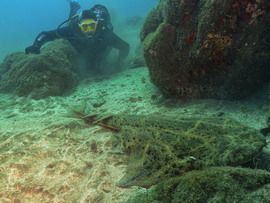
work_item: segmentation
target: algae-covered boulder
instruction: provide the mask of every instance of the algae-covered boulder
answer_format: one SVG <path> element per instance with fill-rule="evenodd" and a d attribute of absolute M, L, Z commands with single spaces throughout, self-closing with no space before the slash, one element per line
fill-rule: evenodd
<path fill-rule="evenodd" d="M 242 125 L 234 120 L 213 117 L 197 118 L 182 118 L 166 117 L 158 115 L 143 116 L 119 115 L 108 119 L 106 125 L 113 126 L 121 129 L 117 143 L 121 143 L 123 151 L 128 155 L 128 166 L 126 175 L 119 181 L 119 186 L 123 187 L 127 187 L 135 185 L 147 188 L 171 177 L 175 177 L 183 174 L 189 171 L 211 166 L 238 166 L 248 162 L 258 155 L 265 145 L 265 139 L 258 131 Z"/>
<path fill-rule="evenodd" d="M 147 191 L 139 192 L 131 197 L 126 203 L 179 203 L 185 202 L 200 203 L 211 203 L 238 202 L 240 203 L 269 202 L 270 198 L 270 173 L 262 170 L 227 167 L 215 167 L 211 168 L 208 168 L 204 170 L 188 172 L 181 177 L 170 179 L 161 183 Z"/>
<path fill-rule="evenodd" d="M 144 53 L 145 59 L 150 71 L 150 75 L 153 83 L 157 85 L 165 95 L 182 98 L 205 98 L 236 99 L 245 97 L 262 87 L 270 78 L 270 28 L 269 24 L 270 20 L 270 4 L 269 0 L 259 0 L 261 1 L 249 0 L 242 1 L 236 0 L 207 0 L 203 1 L 195 0 L 184 0 L 180 1 L 170 0 L 161 0 L 158 6 L 149 15 L 142 30 L 141 37 L 144 44 Z"/>
<path fill-rule="evenodd" d="M 27 55 L 23 53 L 15 53 L 8 56 L 0 66 L 0 92 L 12 92 L 20 96 L 25 96 L 29 95 L 33 98 L 38 99 L 53 96 L 62 95 L 73 88 L 78 83 L 75 66 L 77 53 L 73 47 L 66 41 L 60 39 L 49 44 L 45 48 L 41 50 L 41 54 L 31 54 Z"/>
<path fill-rule="evenodd" d="M 143 49 L 141 43 L 135 50 L 133 57 L 130 58 L 128 62 L 128 66 L 129 68 L 133 68 L 144 67 L 146 65 L 145 62 L 143 54 Z"/>

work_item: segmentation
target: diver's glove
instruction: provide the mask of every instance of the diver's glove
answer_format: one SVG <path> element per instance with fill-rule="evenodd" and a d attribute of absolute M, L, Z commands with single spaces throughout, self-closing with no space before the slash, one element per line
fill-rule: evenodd
<path fill-rule="evenodd" d="M 39 54 L 40 52 L 40 47 L 36 46 L 37 45 L 32 45 L 30 46 L 25 49 L 25 53 L 28 54 Z"/>
<path fill-rule="evenodd" d="M 72 9 L 76 10 L 76 11 L 80 9 L 80 5 L 78 1 L 79 0 L 68 0 L 69 3 L 71 8 Z"/>
<path fill-rule="evenodd" d="M 70 19 L 77 14 L 78 10 L 80 9 L 80 5 L 78 1 L 79 0 L 68 0 L 70 8 L 70 12 L 69 17 Z"/>

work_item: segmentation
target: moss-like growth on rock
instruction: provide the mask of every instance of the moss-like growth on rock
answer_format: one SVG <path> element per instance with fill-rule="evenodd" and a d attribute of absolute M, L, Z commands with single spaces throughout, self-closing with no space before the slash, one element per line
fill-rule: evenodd
<path fill-rule="evenodd" d="M 30 96 L 36 99 L 44 98 L 50 96 L 55 96 L 62 95 L 70 90 L 77 85 L 78 81 L 76 70 L 76 60 L 77 52 L 71 45 L 69 42 L 62 40 L 57 40 L 49 44 L 45 48 L 41 50 L 41 54 L 31 54 L 27 55 L 23 53 L 15 53 L 8 56 L 0 66 L 1 77 L 0 80 L 0 92 L 12 92 L 20 96 Z"/>
<path fill-rule="evenodd" d="M 167 180 L 148 190 L 143 192 L 139 192 L 129 199 L 126 203 L 146 203 L 150 202 L 161 203 L 176 203 L 189 202 L 198 203 L 202 202 L 207 203 L 242 202 L 240 203 L 255 202 L 269 202 L 270 196 L 269 190 L 270 188 L 270 173 L 262 170 L 257 170 L 241 168 L 225 167 L 214 167 L 199 171 L 193 171 L 187 173 L 181 177 L 179 177 Z"/>
<path fill-rule="evenodd" d="M 141 38 L 144 44 L 144 54 L 146 62 L 150 70 L 150 75 L 152 80 L 166 96 L 184 98 L 204 98 L 237 99 L 245 97 L 259 89 L 270 80 L 270 72 L 269 68 L 270 58 L 270 29 L 269 25 L 270 17 L 270 4 L 268 0 L 257 1 L 253 0 L 240 1 L 236 0 L 215 1 L 209 0 L 202 1 L 194 0 L 183 1 L 167 0 L 161 0 L 158 6 L 149 15 L 142 30 Z"/>
<path fill-rule="evenodd" d="M 129 158 L 127 173 L 118 184 L 122 187 L 128 187 L 134 185 L 145 187 L 147 188 L 171 177 L 175 177 L 183 174 L 191 170 L 200 169 L 211 166 L 238 166 L 249 161 L 258 154 L 265 145 L 265 138 L 256 130 L 244 126 L 233 120 L 218 118 L 172 118 L 150 115 L 152 116 L 116 116 L 107 120 L 107 124 L 121 129 L 120 134 L 120 141 L 123 149 Z"/>

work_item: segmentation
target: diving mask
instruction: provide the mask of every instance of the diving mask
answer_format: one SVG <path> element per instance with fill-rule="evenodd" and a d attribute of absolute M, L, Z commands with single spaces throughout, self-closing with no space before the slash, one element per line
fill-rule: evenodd
<path fill-rule="evenodd" d="M 97 21 L 96 21 L 92 19 L 84 19 L 79 23 L 79 27 L 81 31 L 81 32 L 87 35 L 91 35 L 94 34 L 97 28 Z"/>

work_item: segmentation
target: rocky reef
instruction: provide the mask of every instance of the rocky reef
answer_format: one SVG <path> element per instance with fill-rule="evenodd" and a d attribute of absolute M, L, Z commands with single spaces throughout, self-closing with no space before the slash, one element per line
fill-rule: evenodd
<path fill-rule="evenodd" d="M 211 168 L 208 168 L 204 170 L 188 172 L 181 177 L 169 179 L 146 191 L 137 193 L 125 203 L 147 203 L 151 202 L 160 203 L 201 202 L 212 202 L 216 203 L 223 202 L 238 202 L 242 203 L 251 202 L 268 202 L 270 198 L 270 193 L 268 192 L 270 188 L 270 173 L 262 170 L 256 170 L 232 167 L 215 167 Z"/>
<path fill-rule="evenodd" d="M 228 118 L 212 117 L 202 117 L 162 116 L 158 114 L 148 115 L 117 115 L 96 121 L 98 124 L 107 128 L 117 130 L 114 140 L 115 146 L 119 146 L 126 156 L 128 165 L 125 176 L 119 181 L 118 186 L 123 187 L 139 186 L 147 189 L 142 192 L 139 190 L 124 203 L 154 202 L 158 203 L 195 202 L 263 202 L 270 198 L 270 193 L 266 192 L 270 189 L 270 173 L 265 170 L 246 168 L 251 163 L 261 156 L 263 147 L 266 145 L 265 137 L 257 130 L 243 125 L 234 120 Z"/>
<path fill-rule="evenodd" d="M 161 0 L 159 4 L 148 16 L 141 32 L 141 39 L 144 45 L 144 53 L 145 59 L 150 71 L 150 75 L 152 80 L 166 96 L 182 98 L 206 98 L 229 99 L 237 99 L 245 97 L 262 87 L 270 78 L 270 71 L 269 67 L 270 59 L 270 29 L 269 25 L 270 19 L 270 4 L 268 0 L 246 0 L 242 1 L 234 0 L 207 0 L 203 1 L 195 0 L 184 0 L 180 1 L 172 0 Z"/>
<path fill-rule="evenodd" d="M 242 125 L 234 120 L 211 117 L 200 118 L 170 117 L 161 117 L 160 115 L 140 116 L 131 116 L 120 115 L 107 119 L 106 125 L 113 126 L 121 130 L 116 143 L 121 143 L 121 148 L 127 155 L 129 164 L 126 175 L 119 181 L 119 186 L 123 187 L 127 187 L 135 185 L 147 188 L 167 179 L 173 177 L 177 177 L 182 175 L 189 171 L 202 169 L 207 167 L 216 166 L 240 166 L 250 161 L 255 157 L 259 155 L 262 149 L 266 145 L 265 139 L 258 131 Z"/>
<path fill-rule="evenodd" d="M 66 93 L 76 86 L 78 82 L 76 66 L 76 59 L 77 53 L 70 43 L 64 40 L 58 40 L 47 44 L 49 45 L 41 50 L 41 54 L 33 54 L 27 55 L 23 53 L 14 53 L 6 57 L 4 61 L 0 66 L 0 91 L 3 92 L 14 93 L 20 96 L 31 96 L 32 98 L 39 99 L 51 96 L 58 96 Z"/>

